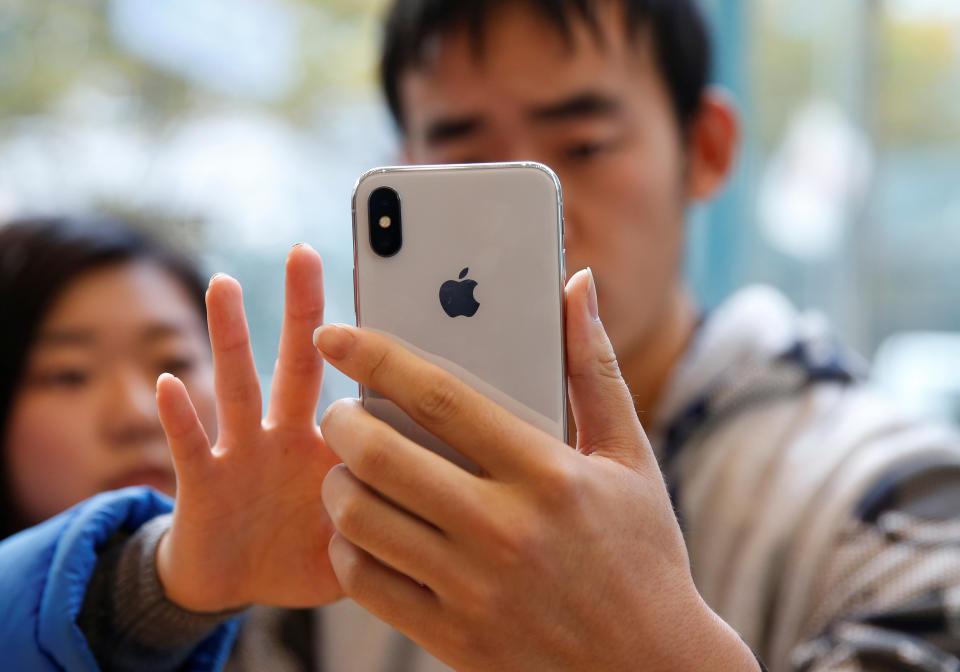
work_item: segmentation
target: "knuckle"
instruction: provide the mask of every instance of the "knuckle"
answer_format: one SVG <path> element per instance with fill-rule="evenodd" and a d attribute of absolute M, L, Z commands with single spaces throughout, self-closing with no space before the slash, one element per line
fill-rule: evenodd
<path fill-rule="evenodd" d="M 361 566 L 360 559 L 356 550 L 350 546 L 342 549 L 337 555 L 336 562 L 336 574 L 338 582 L 346 595 L 354 597 L 358 595 L 362 584 L 361 579 Z"/>
<path fill-rule="evenodd" d="M 468 586 L 465 586 L 463 598 L 463 617 L 471 627 L 469 629 L 473 630 L 484 625 L 497 617 L 499 600 L 496 589 L 491 587 L 484 582 L 475 582 Z"/>
<path fill-rule="evenodd" d="M 216 336 L 213 340 L 213 346 L 214 350 L 217 354 L 229 356 L 241 356 L 245 354 L 250 345 L 249 335 L 246 331 L 235 333 L 220 333 L 220 330 L 214 329 Z"/>
<path fill-rule="evenodd" d="M 198 439 L 200 435 L 199 428 L 192 418 L 185 414 L 181 417 L 177 417 L 172 420 L 168 420 L 163 426 L 163 430 L 167 438 L 170 440 L 183 443 Z"/>
<path fill-rule="evenodd" d="M 220 388 L 218 396 L 221 401 L 229 403 L 236 403 L 245 404 L 260 400 L 260 391 L 258 385 L 251 380 L 242 380 L 229 385 L 225 385 Z"/>
<path fill-rule="evenodd" d="M 367 376 L 371 387 L 375 389 L 379 389 L 380 385 L 388 373 L 391 362 L 391 358 L 390 351 L 384 347 L 380 352 L 373 355 L 369 364 Z"/>
<path fill-rule="evenodd" d="M 353 474 L 361 480 L 366 481 L 385 475 L 391 464 L 387 438 L 380 426 L 370 421 L 371 419 L 363 410 L 358 401 L 354 399 L 345 399 L 332 403 L 321 419 L 320 430 L 326 440 L 343 459 Z"/>
<path fill-rule="evenodd" d="M 322 301 L 315 301 L 307 305 L 293 304 L 287 304 L 285 315 L 292 320 L 318 326 L 323 323 L 324 306 Z"/>
<path fill-rule="evenodd" d="M 582 493 L 585 485 L 585 477 L 578 468 L 575 460 L 565 459 L 556 459 L 544 464 L 539 479 L 541 490 L 550 502 L 572 502 L 578 500 Z"/>
<path fill-rule="evenodd" d="M 611 351 L 600 355 L 597 360 L 599 372 L 602 376 L 617 380 L 621 379 L 621 372 L 618 360 L 614 353 Z"/>
<path fill-rule="evenodd" d="M 489 521 L 486 525 L 485 535 L 489 540 L 487 547 L 495 567 L 501 570 L 508 570 L 536 563 L 542 544 L 539 524 L 529 516 L 515 515 L 504 521 Z"/>
<path fill-rule="evenodd" d="M 310 375 L 322 370 L 322 364 L 323 360 L 318 351 L 312 350 L 313 351 L 296 354 L 292 356 L 286 353 L 281 358 L 281 365 L 291 374 L 298 376 Z"/>
<path fill-rule="evenodd" d="M 348 538 L 354 538 L 362 531 L 362 527 L 365 516 L 363 515 L 362 506 L 355 492 L 351 492 L 342 496 L 341 500 L 331 515 L 336 529 L 341 532 Z"/>
<path fill-rule="evenodd" d="M 343 418 L 345 414 L 349 414 L 353 408 L 354 405 L 351 400 L 341 399 L 330 404 L 321 418 L 320 425 L 322 433 L 326 434 L 329 430 L 334 429 Z"/>
<path fill-rule="evenodd" d="M 471 639 L 475 636 L 469 623 L 457 613 L 450 613 L 447 617 L 439 621 L 423 619 L 424 625 L 430 629 L 436 642 L 448 651 L 467 652 L 471 644 Z"/>
<path fill-rule="evenodd" d="M 617 381 L 622 381 L 622 376 L 618 359 L 612 351 L 608 350 L 595 357 L 594 363 L 585 365 L 582 363 L 578 366 L 571 366 L 568 372 L 568 377 L 573 380 L 589 380 L 599 376 L 602 378 Z"/>
<path fill-rule="evenodd" d="M 515 610 L 516 594 L 510 598 L 504 595 L 505 591 L 489 586 L 482 589 L 474 590 L 469 600 L 465 602 L 454 620 L 456 627 L 453 628 L 452 638 L 458 650 L 462 652 L 467 659 L 478 659 L 489 660 L 497 653 L 503 642 L 494 634 L 502 627 L 503 616 Z"/>
<path fill-rule="evenodd" d="M 385 474 L 389 468 L 389 458 L 382 442 L 376 440 L 375 434 L 367 429 L 358 429 L 355 436 L 356 453 L 349 462 L 351 471 L 355 473 L 357 477 L 364 481 L 369 481 Z"/>
<path fill-rule="evenodd" d="M 451 380 L 441 379 L 425 389 L 418 399 L 417 411 L 421 419 L 431 424 L 440 425 L 448 423 L 455 417 L 460 406 L 461 398 L 461 391 Z"/>

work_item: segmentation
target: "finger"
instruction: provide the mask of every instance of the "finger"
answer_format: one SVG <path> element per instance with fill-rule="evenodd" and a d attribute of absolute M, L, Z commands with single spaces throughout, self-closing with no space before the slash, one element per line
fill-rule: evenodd
<path fill-rule="evenodd" d="M 224 274 L 217 274 L 212 278 L 206 296 L 209 328 L 214 364 L 215 386 L 220 434 L 226 438 L 244 435 L 259 428 L 261 420 L 261 394 L 249 338 L 249 334 L 242 301 L 242 289 L 236 280 Z"/>
<path fill-rule="evenodd" d="M 621 460 L 634 460 L 642 452 L 652 454 L 636 414 L 630 392 L 622 378 L 615 354 L 598 315 L 596 293 L 592 271 L 586 268 L 574 275 L 566 286 L 566 345 L 569 392 L 578 434 L 578 450 L 586 454 L 598 454 Z"/>
<path fill-rule="evenodd" d="M 157 380 L 157 403 L 160 420 L 170 448 L 178 481 L 182 483 L 186 480 L 201 478 L 211 459 L 210 443 L 184 385 L 179 379 L 165 372 Z"/>
<path fill-rule="evenodd" d="M 378 560 L 436 591 L 443 586 L 450 585 L 452 571 L 456 572 L 455 563 L 451 561 L 452 553 L 450 543 L 439 530 L 388 502 L 361 482 L 342 464 L 332 469 L 324 479 L 322 490 L 323 503 L 337 531 L 353 544 L 368 552 Z"/>
<path fill-rule="evenodd" d="M 337 532 L 331 539 L 328 548 L 330 560 L 339 583 L 345 594 L 376 617 L 415 639 L 418 633 L 445 627 L 441 606 L 436 596 L 429 590 L 403 574 L 380 563 L 368 553 L 354 545 Z"/>
<path fill-rule="evenodd" d="M 442 369 L 417 357 L 387 337 L 374 332 L 345 325 L 324 325 L 314 334 L 315 342 L 327 361 L 351 378 L 390 399 L 419 424 L 495 477 L 529 472 L 551 456 L 553 443 L 546 434 L 521 420 Z"/>
<path fill-rule="evenodd" d="M 324 307 L 324 290 L 321 258 L 309 245 L 299 244 L 290 251 L 286 264 L 285 307 L 277 364 L 271 388 L 270 402 L 267 419 L 270 424 L 314 425 L 321 388 L 323 360 L 312 343 L 312 333 L 322 323 Z"/>
<path fill-rule="evenodd" d="M 444 458 L 403 437 L 390 426 L 366 412 L 357 400 L 341 400 L 328 407 L 321 421 L 321 430 L 327 444 L 357 478 L 400 506 L 447 533 L 469 528 L 475 512 L 484 510 L 486 504 L 481 488 L 482 480 Z"/>

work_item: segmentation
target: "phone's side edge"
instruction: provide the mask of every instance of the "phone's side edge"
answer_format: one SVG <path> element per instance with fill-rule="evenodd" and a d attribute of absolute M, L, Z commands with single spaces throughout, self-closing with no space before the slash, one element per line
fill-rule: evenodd
<path fill-rule="evenodd" d="M 366 179 L 374 174 L 381 172 L 381 169 L 373 169 L 360 176 L 355 183 L 352 196 L 351 213 L 353 245 L 353 286 L 355 317 L 355 322 L 358 327 L 362 326 L 359 298 L 359 275 L 358 271 L 359 261 L 359 246 L 357 212 L 357 205 L 358 193 L 362 184 Z M 365 392 L 362 384 L 358 384 L 358 396 L 361 400 L 361 405 L 365 398 Z"/>
<path fill-rule="evenodd" d="M 547 172 L 553 177 L 557 192 L 558 218 L 558 240 L 557 247 L 559 275 L 559 282 L 558 282 L 561 319 L 560 332 L 561 389 L 563 441 L 569 443 L 568 393 L 566 369 L 567 364 L 566 337 L 566 327 L 567 309 L 565 297 L 566 275 L 565 252 L 565 245 L 564 238 L 565 234 L 562 189 L 559 179 L 552 170 L 544 166 Z"/>

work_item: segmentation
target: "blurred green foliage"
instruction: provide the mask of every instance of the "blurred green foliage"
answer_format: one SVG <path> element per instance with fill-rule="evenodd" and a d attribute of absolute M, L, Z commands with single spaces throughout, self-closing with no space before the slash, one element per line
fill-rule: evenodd
<path fill-rule="evenodd" d="M 248 102 L 201 88 L 181 77 L 147 62 L 126 51 L 114 40 L 109 21 L 109 2 L 104 0 L 5 0 L 0 5 L 0 119 L 51 113 L 76 84 L 89 84 L 102 91 L 128 95 L 137 101 L 142 120 L 161 124 L 188 111 Z M 291 121 L 304 120 L 316 112 L 317 98 L 333 91 L 340 98 L 369 90 L 375 77 L 379 19 L 386 0 L 274 0 L 294 14 L 298 30 L 296 82 L 280 99 L 256 104 Z"/>

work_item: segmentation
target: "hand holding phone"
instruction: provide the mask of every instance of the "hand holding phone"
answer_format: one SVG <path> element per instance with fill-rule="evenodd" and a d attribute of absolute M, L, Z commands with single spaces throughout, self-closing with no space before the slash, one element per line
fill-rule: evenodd
<path fill-rule="evenodd" d="M 643 432 L 598 315 L 591 273 L 585 270 L 572 277 L 566 289 L 566 337 L 572 407 L 577 426 L 577 450 L 522 421 L 443 370 L 431 365 L 380 333 L 333 324 L 317 330 L 316 343 L 328 362 L 356 381 L 378 390 L 459 452 L 474 459 L 483 471 L 472 474 L 414 443 L 366 412 L 356 400 L 340 400 L 328 408 L 320 427 L 329 446 L 345 463 L 332 468 L 323 485 L 323 500 L 337 530 L 329 546 L 330 560 L 346 595 L 457 670 L 688 670 L 692 672 L 758 669 L 748 646 L 705 605 L 694 585 L 683 540 L 655 457 Z"/>

